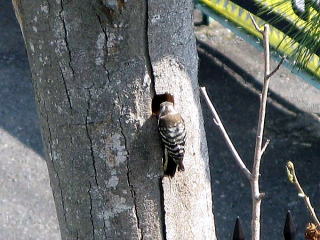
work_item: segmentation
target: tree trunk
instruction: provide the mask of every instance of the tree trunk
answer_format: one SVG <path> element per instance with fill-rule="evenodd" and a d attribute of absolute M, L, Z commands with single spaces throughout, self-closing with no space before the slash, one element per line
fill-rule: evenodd
<path fill-rule="evenodd" d="M 199 99 L 197 76 L 197 56 L 192 25 L 192 0 L 158 0 L 133 1 L 117 0 L 39 1 L 13 0 L 17 17 L 23 33 L 28 54 L 40 119 L 43 139 L 47 154 L 47 163 L 61 231 L 62 239 L 215 239 L 207 148 Z M 187 149 L 185 159 L 185 172 L 177 173 L 173 179 L 162 178 L 162 151 L 155 117 L 151 116 L 151 103 L 153 95 L 168 92 L 174 95 L 177 108 L 185 119 L 187 131 Z"/>

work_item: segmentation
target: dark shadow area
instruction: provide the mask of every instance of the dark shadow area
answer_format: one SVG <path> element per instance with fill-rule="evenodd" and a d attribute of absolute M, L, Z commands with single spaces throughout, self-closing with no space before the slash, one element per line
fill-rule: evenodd
<path fill-rule="evenodd" d="M 38 153 L 39 154 L 43 155 L 43 153 L 38 116 L 36 112 L 36 108 L 31 80 L 31 75 L 28 64 L 28 60 L 26 55 L 23 38 L 21 32 L 11 5 L 11 1 L 0 1 L 0 8 L 1 12 L 0 17 L 0 27 L 1 31 L 0 42 L 0 114 L 0 127 L 16 138 L 21 142 Z"/>
<path fill-rule="evenodd" d="M 238 80 L 247 85 L 250 84 L 254 89 L 258 90 L 262 89 L 262 84 L 253 76 L 242 68 L 235 62 L 209 45 L 202 41 L 198 40 L 197 41 L 198 47 L 207 53 L 214 58 L 219 59 L 218 62 L 219 62 L 224 65 L 228 67 L 226 68 L 232 69 L 232 71 L 231 75 L 237 75 L 241 78 Z M 297 107 L 288 102 L 276 93 L 272 91 L 269 91 L 268 95 L 272 100 L 277 102 L 289 110 L 298 113 L 303 113 Z"/>
<path fill-rule="evenodd" d="M 265 192 L 266 196 L 262 204 L 262 239 L 281 239 L 287 210 L 291 210 L 298 226 L 298 239 L 302 239 L 305 225 L 308 219 L 308 214 L 302 201 L 297 195 L 295 188 L 288 182 L 285 169 L 285 163 L 289 160 L 294 162 L 302 184 L 315 204 L 314 208 L 319 209 L 320 205 L 318 199 L 320 195 L 317 176 L 310 174 L 310 170 L 317 169 L 320 153 L 319 145 L 320 139 L 312 133 L 308 127 L 310 122 L 301 116 L 306 115 L 294 106 L 279 97 L 274 92 L 270 92 L 270 99 L 268 103 L 266 120 L 265 137 L 271 140 L 262 162 L 261 192 Z M 198 50 L 200 62 L 199 80 L 200 86 L 205 86 L 232 140 L 249 169 L 251 168 L 254 151 L 255 135 L 258 116 L 259 100 L 257 89 L 262 88 L 254 77 L 248 74 L 230 59 L 211 47 L 198 42 Z M 251 214 L 251 200 L 249 183 L 237 166 L 223 139 L 212 121 L 212 116 L 203 100 L 202 102 L 209 151 L 215 216 L 218 239 L 231 239 L 234 223 L 238 215 L 241 219 L 246 238 L 249 238 Z"/>

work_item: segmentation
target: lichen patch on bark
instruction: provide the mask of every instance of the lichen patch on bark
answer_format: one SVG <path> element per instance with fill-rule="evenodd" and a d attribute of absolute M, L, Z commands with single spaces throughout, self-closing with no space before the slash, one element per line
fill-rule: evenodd
<path fill-rule="evenodd" d="M 115 189 L 117 186 L 119 182 L 119 178 L 116 176 L 114 175 L 113 174 L 107 182 L 106 185 L 107 187 Z"/>
<path fill-rule="evenodd" d="M 123 136 L 117 133 L 115 133 L 106 139 L 106 143 L 104 151 L 105 152 L 101 152 L 101 157 L 107 156 L 106 157 L 106 164 L 111 168 L 120 166 L 120 164 L 125 164 L 127 160 L 127 157 L 128 153 L 124 144 Z"/>
<path fill-rule="evenodd" d="M 116 195 L 110 194 L 109 197 L 106 210 L 104 214 L 105 222 L 105 223 L 107 230 L 111 230 L 111 227 L 112 225 L 110 221 L 113 221 L 115 217 L 124 212 L 129 211 L 129 210 L 133 212 L 134 211 L 131 206 L 126 203 L 126 199 L 125 198 L 118 195 Z"/>
<path fill-rule="evenodd" d="M 105 54 L 106 35 L 105 35 L 104 32 L 100 33 L 99 34 L 96 43 L 96 53 L 95 62 L 97 66 L 100 66 L 104 64 Z"/>

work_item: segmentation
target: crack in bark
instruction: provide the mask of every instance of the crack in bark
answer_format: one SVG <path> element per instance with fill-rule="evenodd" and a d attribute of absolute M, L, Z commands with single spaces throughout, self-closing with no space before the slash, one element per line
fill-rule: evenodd
<path fill-rule="evenodd" d="M 100 26 L 101 29 L 104 34 L 105 38 L 105 54 L 103 66 L 104 69 L 107 74 L 107 78 L 109 83 L 110 83 L 110 74 L 106 66 L 106 59 L 108 55 L 108 48 L 107 46 L 108 38 L 106 30 L 103 26 L 100 16 L 97 14 L 95 15 L 97 16 Z"/>
<path fill-rule="evenodd" d="M 92 162 L 93 167 L 94 171 L 94 178 L 95 184 L 97 187 L 99 186 L 97 176 L 98 175 L 97 173 L 96 160 L 94 155 L 93 144 L 92 138 L 90 134 L 89 127 L 87 127 L 93 124 L 95 124 L 98 122 L 89 122 L 89 113 L 91 106 L 90 102 L 91 102 L 92 95 L 91 94 L 90 89 L 88 89 L 88 93 L 89 97 L 88 96 L 87 106 L 85 123 L 86 133 L 90 143 L 90 151 Z M 91 222 L 93 229 L 93 239 L 95 239 L 95 227 L 93 219 L 93 199 L 91 193 L 92 186 L 91 182 L 89 182 L 90 186 L 88 193 L 89 193 L 90 199 L 90 216 Z M 105 223 L 105 217 L 103 217 L 104 221 L 102 222 L 104 223 L 103 227 L 105 235 L 106 237 L 107 235 Z M 103 123 L 103 121 L 100 122 Z"/>
<path fill-rule="evenodd" d="M 105 221 L 106 223 L 105 215 L 103 218 L 104 222 L 103 220 L 103 228 L 105 236 L 105 237 L 109 236 L 107 235 L 106 226 Z"/>
<path fill-rule="evenodd" d="M 67 87 L 66 81 L 62 70 L 60 65 L 58 63 L 60 71 L 63 82 L 63 83 L 65 90 L 65 91 L 69 105 L 69 106 L 72 111 L 72 105 L 70 97 L 69 91 Z"/>
<path fill-rule="evenodd" d="M 89 188 L 88 192 L 90 201 L 90 219 L 92 227 L 92 236 L 93 238 L 91 239 L 95 239 L 95 229 L 93 217 L 93 200 L 91 195 L 91 191 L 92 187 L 91 183 L 89 181 Z"/>
<path fill-rule="evenodd" d="M 145 33 L 144 37 L 145 51 L 146 66 L 147 68 L 148 74 L 151 80 L 151 90 L 155 95 L 155 79 L 154 72 L 150 55 L 149 40 L 148 34 L 149 32 L 149 9 L 148 0 L 145 0 L 145 23 L 144 21 L 145 26 L 144 27 Z"/>
<path fill-rule="evenodd" d="M 161 216 L 160 216 L 162 228 L 163 238 L 165 240 L 167 239 L 166 235 L 166 231 L 165 216 L 164 199 L 164 191 L 162 182 L 162 178 L 160 178 L 159 181 L 160 197 Z"/>
<path fill-rule="evenodd" d="M 93 165 L 94 171 L 94 177 L 96 185 L 98 186 L 97 173 L 96 164 L 96 160 L 94 155 L 93 144 L 92 139 L 89 132 L 88 123 L 89 112 L 90 108 L 91 94 L 90 90 L 88 90 L 89 96 L 89 98 L 87 104 L 86 116 L 85 123 L 86 133 L 90 143 L 90 152 Z"/>
<path fill-rule="evenodd" d="M 86 115 L 85 121 L 85 125 L 87 137 L 89 139 L 90 147 L 90 153 L 92 161 L 92 163 L 94 171 L 94 178 L 95 184 L 98 188 L 97 172 L 96 163 L 95 155 L 94 157 L 93 143 L 92 139 L 90 135 L 89 128 L 89 124 L 88 120 L 89 116 L 89 111 L 91 106 L 90 101 L 91 103 L 91 93 L 89 88 L 88 90 L 88 97 Z M 93 218 L 93 199 L 91 194 L 92 186 L 91 182 L 89 180 L 89 187 L 90 185 L 88 192 L 90 200 L 90 217 L 92 228 L 92 234 L 94 240 L 95 238 L 95 226 Z"/>
<path fill-rule="evenodd" d="M 47 126 L 48 127 L 49 137 L 48 142 L 49 146 L 50 156 L 53 168 L 53 170 L 55 173 L 57 177 L 59 190 L 60 190 L 61 200 L 61 204 L 62 206 L 64 219 L 66 224 L 66 228 L 67 228 L 69 232 L 70 230 L 68 227 L 67 221 L 66 210 L 64 200 L 64 196 L 62 190 L 60 177 L 57 169 L 56 168 L 53 158 L 52 141 L 52 135 L 50 126 L 49 122 L 49 118 L 47 113 L 47 109 L 46 105 L 45 100 L 43 100 L 43 104 L 45 109 Z"/>
<path fill-rule="evenodd" d="M 118 120 L 119 121 L 120 131 L 122 136 L 123 136 L 125 148 L 127 152 L 126 160 L 127 179 L 127 183 L 130 189 L 131 194 L 133 201 L 134 207 L 134 211 L 137 221 L 137 228 L 140 232 L 140 240 L 143 240 L 144 238 L 143 231 L 140 225 L 140 220 L 138 214 L 137 205 L 136 192 L 132 183 L 131 184 L 130 174 L 129 157 L 130 154 L 129 153 L 127 141 L 121 121 L 121 115 Z M 123 112 L 123 106 L 121 106 L 120 114 L 124 113 Z M 120 99 L 118 95 L 118 100 L 120 104 Z"/>
<path fill-rule="evenodd" d="M 72 73 L 74 77 L 74 70 L 71 64 L 72 59 L 71 55 L 71 51 L 69 47 L 68 36 L 66 25 L 66 23 L 64 17 L 65 16 L 62 16 L 63 11 L 64 13 L 63 0 L 60 0 L 61 11 L 60 9 L 59 14 L 60 19 L 62 22 L 62 24 L 64 32 L 64 39 L 66 46 L 69 57 L 69 66 L 72 72 Z"/>
<path fill-rule="evenodd" d="M 150 32 L 149 25 L 149 1 L 145 0 L 145 24 L 144 28 L 145 32 L 144 40 L 145 46 L 145 53 L 146 65 L 149 76 L 151 80 L 151 91 L 154 95 L 156 94 L 154 70 L 152 64 L 150 51 L 149 40 L 149 30 Z M 159 181 L 160 193 L 161 217 L 162 233 L 162 235 L 164 240 L 167 240 L 166 233 L 165 210 L 165 208 L 164 191 L 162 183 L 162 179 L 160 177 Z"/>
<path fill-rule="evenodd" d="M 63 4 L 63 0 L 60 0 L 60 5 L 61 9 L 59 12 L 59 17 L 62 23 L 64 34 L 64 39 L 66 46 L 67 51 L 69 59 L 68 65 L 72 73 L 72 77 L 74 78 L 75 74 L 75 72 L 72 66 L 72 60 L 71 51 L 69 46 L 67 29 L 66 27 L 66 23 L 63 15 L 64 9 Z M 72 106 L 68 89 L 67 90 L 67 85 L 64 77 L 62 73 L 64 84 L 66 90 L 67 96 L 69 103 L 71 110 L 72 108 Z M 62 72 L 61 67 L 59 66 L 60 67 L 60 71 Z"/>

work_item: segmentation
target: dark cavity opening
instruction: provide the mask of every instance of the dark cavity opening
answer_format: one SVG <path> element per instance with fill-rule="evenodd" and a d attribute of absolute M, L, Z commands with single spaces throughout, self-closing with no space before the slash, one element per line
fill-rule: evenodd
<path fill-rule="evenodd" d="M 166 92 L 167 93 L 157 95 L 156 94 L 152 100 L 152 114 L 157 115 L 159 114 L 160 110 L 160 105 L 161 103 L 166 101 L 171 102 L 174 104 L 174 99 L 173 95 L 170 94 Z"/>

